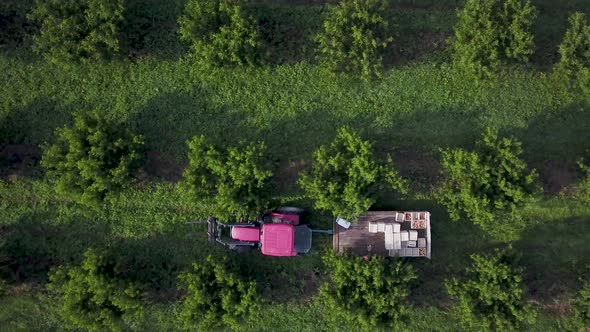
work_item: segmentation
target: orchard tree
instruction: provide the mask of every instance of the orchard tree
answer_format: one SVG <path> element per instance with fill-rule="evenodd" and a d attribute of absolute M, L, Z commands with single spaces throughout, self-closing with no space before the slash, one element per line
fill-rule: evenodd
<path fill-rule="evenodd" d="M 298 182 L 308 197 L 314 200 L 316 208 L 328 211 L 335 215 L 354 222 L 360 215 L 368 210 L 375 201 L 374 195 L 378 189 L 382 188 L 384 182 L 401 193 L 407 192 L 407 181 L 401 178 L 391 165 L 391 157 L 387 163 L 381 163 L 376 160 L 373 154 L 371 142 L 363 140 L 357 133 L 345 128 L 340 128 L 334 141 L 328 145 L 322 146 L 314 153 L 314 160 L 311 171 L 303 174 Z"/>
<path fill-rule="evenodd" d="M 257 27 L 253 18 L 247 15 L 242 8 L 239 0 L 189 0 L 185 8 L 184 13 L 178 20 L 181 39 L 191 45 L 194 55 L 205 62 L 216 65 L 250 65 L 255 63 L 260 42 Z"/>
<path fill-rule="evenodd" d="M 560 61 L 557 65 L 557 73 L 569 82 L 577 82 L 584 93 L 590 96 L 590 26 L 587 18 L 584 13 L 576 12 L 569 19 L 570 25 L 559 48 L 559 52 L 561 56 Z"/>
<path fill-rule="evenodd" d="M 143 317 L 143 310 L 140 287 L 117 277 L 114 266 L 104 254 L 90 248 L 84 255 L 84 260 L 80 266 L 58 267 L 50 272 L 48 289 L 51 293 L 54 305 L 66 328 L 76 330 L 99 331 L 125 331 Z"/>
<path fill-rule="evenodd" d="M 495 254 L 490 256 L 471 255 L 472 263 L 467 269 L 467 280 L 461 281 L 454 279 L 447 281 L 446 287 L 450 296 L 457 301 L 452 310 L 454 314 L 458 319 L 463 330 L 470 331 L 518 331 L 535 322 L 536 313 L 530 305 L 524 303 L 523 298 L 522 278 L 520 269 L 514 266 L 517 258 L 507 250 L 497 250 Z"/>
<path fill-rule="evenodd" d="M 387 0 L 342 0 L 337 5 L 329 7 L 328 14 L 323 24 L 323 30 L 316 38 L 318 43 L 317 56 L 318 60 L 328 68 L 333 71 L 359 74 L 365 79 L 381 76 L 382 60 L 382 53 L 393 40 L 386 17 Z"/>
<path fill-rule="evenodd" d="M 536 10 L 529 0 L 467 0 L 465 6 L 458 14 L 458 22 L 454 29 L 454 39 L 452 40 L 453 60 L 458 67 L 480 78 L 489 78 L 495 75 L 502 61 L 513 60 L 526 62 L 533 53 L 534 49 L 534 40 L 532 30 L 532 25 L 536 16 Z"/>
<path fill-rule="evenodd" d="M 202 263 L 194 263 L 192 271 L 184 273 L 180 276 L 182 287 L 187 293 L 180 305 L 180 309 L 178 313 L 178 321 L 181 328 L 185 330 L 202 331 L 226 327 L 238 329 L 242 320 L 256 313 L 258 309 L 258 297 L 255 282 L 242 280 L 238 275 L 228 269 L 226 261 L 219 261 L 210 256 Z"/>
<path fill-rule="evenodd" d="M 540 191 L 537 181 L 537 174 L 535 170 L 527 171 L 527 165 L 520 157 L 523 151 L 521 143 L 512 138 L 499 138 L 496 131 L 487 129 L 483 139 L 477 143 L 476 151 L 468 151 L 461 149 L 448 149 L 442 151 L 442 168 L 445 179 L 436 194 L 438 201 L 446 207 L 452 220 L 466 219 L 493 233 L 498 221 L 518 224 L 521 220 L 518 209 L 534 200 Z"/>
<path fill-rule="evenodd" d="M 566 321 L 563 327 L 568 331 L 577 332 L 590 330 L 590 283 L 586 282 L 583 288 L 579 292 L 577 296 L 573 302 L 573 317 Z"/>
<path fill-rule="evenodd" d="M 396 330 L 400 328 L 407 317 L 409 309 L 406 303 L 409 292 L 409 283 L 418 277 L 412 266 L 401 261 L 392 261 L 387 258 L 375 256 L 366 261 L 356 257 L 342 257 L 330 252 L 324 258 L 327 268 L 331 273 L 331 279 L 320 287 L 320 297 L 330 313 L 336 319 L 363 328 L 360 330 L 374 330 L 380 327 L 386 327 Z"/>
<path fill-rule="evenodd" d="M 52 146 L 46 146 L 42 159 L 41 165 L 47 169 L 48 175 L 56 180 L 57 184 L 56 189 L 58 193 L 69 197 L 82 204 L 93 207 L 98 206 L 108 193 L 116 193 L 131 182 L 133 170 L 138 167 L 142 157 L 143 137 L 134 134 L 123 124 L 108 120 L 104 116 L 98 109 L 90 112 L 79 112 L 75 114 L 73 126 L 57 129 L 57 140 Z"/>
<path fill-rule="evenodd" d="M 124 0 L 36 0 L 35 6 L 28 18 L 40 24 L 40 33 L 34 37 L 35 50 L 45 55 L 48 60 L 55 63 L 69 63 L 79 61 L 94 61 L 108 59 L 117 54 L 121 48 L 119 44 L 121 24 L 123 20 Z"/>
<path fill-rule="evenodd" d="M 574 197 L 581 201 L 586 203 L 590 203 L 590 165 L 584 164 L 583 160 L 579 160 L 578 164 L 580 168 L 584 173 L 584 177 L 575 187 L 575 192 Z"/>
<path fill-rule="evenodd" d="M 266 147 L 263 143 L 253 144 L 240 143 L 239 147 L 231 147 L 224 151 L 220 151 L 211 145 L 207 143 L 204 136 L 195 136 L 189 143 L 189 164 L 184 173 L 184 179 L 180 187 L 191 197 L 206 204 L 211 207 L 211 214 L 216 217 L 229 219 L 233 216 L 249 218 L 258 216 L 269 208 L 271 192 L 270 180 L 272 176 L 269 160 L 266 156 Z"/>

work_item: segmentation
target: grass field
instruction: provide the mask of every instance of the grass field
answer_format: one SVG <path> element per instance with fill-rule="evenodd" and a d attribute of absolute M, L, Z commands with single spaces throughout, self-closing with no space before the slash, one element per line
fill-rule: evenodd
<path fill-rule="evenodd" d="M 567 14 L 577 9 L 590 14 L 590 3 L 583 0 L 556 1 L 534 0 L 540 12 L 536 28 L 537 52 L 529 65 L 509 67 L 496 81 L 477 85 L 451 69 L 445 40 L 451 35 L 459 0 L 432 1 L 428 0 L 392 1 L 391 15 L 399 31 L 386 59 L 387 71 L 381 81 L 367 83 L 353 77 L 329 74 L 315 64 L 313 56 L 313 36 L 321 26 L 322 1 L 254 1 L 251 7 L 266 24 L 267 44 L 263 67 L 240 69 L 213 69 L 199 65 L 185 54 L 187 48 L 178 41 L 175 21 L 185 1 L 131 0 L 124 60 L 103 64 L 76 65 L 66 70 L 48 64 L 29 50 L 30 36 L 0 49 L 0 201 L 0 248 L 12 261 L 0 270 L 8 283 L 7 296 L 0 297 L 0 325 L 10 331 L 59 330 L 59 322 L 42 299 L 48 269 L 59 264 L 79 262 L 86 247 L 103 246 L 119 249 L 128 264 L 128 275 L 148 283 L 151 290 L 146 294 L 151 310 L 144 323 L 146 330 L 173 330 L 170 320 L 178 294 L 176 290 L 177 275 L 210 253 L 225 255 L 259 281 L 266 304 L 260 314 L 245 325 L 246 331 L 348 331 L 356 328 L 336 323 L 314 297 L 326 273 L 320 256 L 332 246 L 330 237 L 315 236 L 312 254 L 287 260 L 255 254 L 239 255 L 206 245 L 204 226 L 186 225 L 187 221 L 204 219 L 203 206 L 185 200 L 175 187 L 186 158 L 186 140 L 201 133 L 215 144 L 233 144 L 241 140 L 263 140 L 277 164 L 277 196 L 286 204 L 297 204 L 312 211 L 314 226 L 331 228 L 331 217 L 314 210 L 296 185 L 297 173 L 308 166 L 313 150 L 332 139 L 340 126 L 349 126 L 374 142 L 380 154 L 390 153 L 403 174 L 411 179 L 413 191 L 407 199 L 394 201 L 383 195 L 375 208 L 426 209 L 433 213 L 433 260 L 410 261 L 420 273 L 419 283 L 413 286 L 409 302 L 413 305 L 410 331 L 456 331 L 447 310 L 451 304 L 442 284 L 446 278 L 462 275 L 472 253 L 488 252 L 509 242 L 522 254 L 528 299 L 542 311 L 537 323 L 529 330 L 558 331 L 558 320 L 568 316 L 570 299 L 579 287 L 579 278 L 590 275 L 590 207 L 571 199 L 567 191 L 579 178 L 575 161 L 590 154 L 590 97 L 567 90 L 551 76 L 550 67 L 557 60 L 556 47 L 565 31 Z M 471 147 L 486 126 L 522 140 L 527 163 L 539 169 L 546 195 L 524 213 L 527 227 L 501 241 L 489 239 L 468 221 L 450 222 L 444 209 L 433 201 L 431 193 L 439 177 L 439 147 Z M 122 121 L 146 137 L 149 157 L 138 185 L 99 210 L 90 210 L 56 196 L 38 164 L 38 146 L 53 140 L 55 128 L 71 123 L 74 110 L 102 108 L 109 117 Z M 14 10 L 17 16 L 27 11 L 30 2 L 19 2 L 17 7 L 0 6 L 1 11 Z"/>

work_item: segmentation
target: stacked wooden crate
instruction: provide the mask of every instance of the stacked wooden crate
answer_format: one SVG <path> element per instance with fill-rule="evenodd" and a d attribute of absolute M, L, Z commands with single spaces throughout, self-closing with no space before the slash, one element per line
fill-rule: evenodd
<path fill-rule="evenodd" d="M 385 237 L 385 248 L 388 252 L 390 256 L 415 257 L 422 257 L 427 256 L 427 239 L 419 236 L 418 230 L 425 230 L 427 227 L 427 212 L 396 212 L 395 217 L 395 222 L 371 222 L 369 225 L 369 231 L 372 233 L 383 232 Z M 401 230 L 404 223 L 405 230 Z"/>
<path fill-rule="evenodd" d="M 400 236 L 401 226 L 398 222 L 387 222 L 379 221 L 369 223 L 369 232 L 374 233 L 383 232 L 385 236 L 385 248 L 388 250 L 397 250 L 401 249 L 401 240 Z"/>

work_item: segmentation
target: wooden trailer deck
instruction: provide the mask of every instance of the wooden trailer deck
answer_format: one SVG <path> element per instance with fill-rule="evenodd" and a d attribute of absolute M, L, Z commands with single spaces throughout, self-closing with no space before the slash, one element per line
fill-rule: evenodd
<path fill-rule="evenodd" d="M 354 223 L 347 229 L 334 222 L 333 248 L 336 253 L 343 254 L 349 254 L 357 256 L 374 255 L 383 256 L 424 257 L 431 258 L 430 213 L 425 211 L 413 211 L 409 212 L 395 211 L 370 211 L 359 217 L 358 223 Z M 411 233 L 414 238 L 404 238 Z"/>

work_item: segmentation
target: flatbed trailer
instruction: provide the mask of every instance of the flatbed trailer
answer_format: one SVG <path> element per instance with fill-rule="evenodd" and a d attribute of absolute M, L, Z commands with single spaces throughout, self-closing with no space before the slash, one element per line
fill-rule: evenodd
<path fill-rule="evenodd" d="M 431 238 L 430 213 L 426 211 L 369 211 L 359 217 L 358 222 L 351 224 L 349 228 L 345 228 L 334 221 L 333 228 L 333 249 L 336 253 L 360 256 L 375 256 L 422 257 L 431 258 Z"/>

